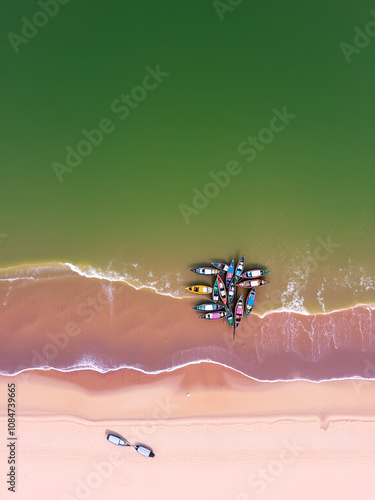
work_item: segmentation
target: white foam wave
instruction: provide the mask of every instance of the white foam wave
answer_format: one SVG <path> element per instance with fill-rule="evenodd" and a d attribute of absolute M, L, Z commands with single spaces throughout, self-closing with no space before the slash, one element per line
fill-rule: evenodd
<path fill-rule="evenodd" d="M 114 270 L 111 263 L 105 270 L 91 266 L 78 265 L 68 262 L 62 263 L 52 263 L 13 267 L 5 269 L 0 269 L 0 280 L 13 284 L 18 281 L 21 287 L 36 281 L 72 278 L 77 275 L 90 279 L 96 279 L 111 283 L 117 282 L 126 284 L 136 290 L 148 289 L 158 294 L 170 297 L 174 299 L 190 299 L 194 298 L 184 288 L 184 281 L 179 272 L 155 276 L 155 272 L 145 269 L 137 263 L 122 264 L 123 271 Z M 306 309 L 304 295 L 308 286 L 306 281 L 309 275 L 309 268 L 298 269 L 297 261 L 293 261 L 291 266 L 288 270 L 288 281 L 280 290 L 273 289 L 270 297 L 277 296 L 277 301 L 273 301 L 269 298 L 265 298 L 264 305 L 267 312 L 259 313 L 262 308 L 252 313 L 262 318 L 272 313 L 294 313 L 308 315 L 314 314 Z M 370 290 L 375 289 L 375 279 L 368 275 L 364 276 L 365 270 L 361 268 L 361 275 L 360 282 L 363 290 Z M 323 300 L 324 283 L 317 293 L 317 299 L 324 313 L 329 314 L 337 310 L 327 310 Z M 332 281 L 346 285 L 348 281 L 342 277 L 338 276 Z M 257 304 L 262 305 L 258 298 Z M 330 280 L 330 290 L 333 284 Z M 365 306 L 372 306 L 368 302 Z M 105 288 L 107 294 L 109 289 Z"/>
<path fill-rule="evenodd" d="M 143 282 L 135 276 L 131 276 L 127 273 L 121 274 L 117 271 L 108 269 L 104 271 L 100 269 L 91 267 L 93 266 L 80 267 L 68 262 L 64 263 L 64 265 L 69 267 L 70 270 L 86 278 L 104 280 L 114 282 L 121 282 L 126 284 L 137 290 L 145 289 L 149 289 L 161 295 L 168 296 L 177 299 L 183 299 L 189 296 L 187 294 L 181 295 L 180 287 L 174 291 L 170 291 L 171 285 L 168 280 L 169 276 L 165 275 L 164 278 L 164 283 L 159 280 Z M 173 275 L 177 282 L 182 282 L 180 275 L 177 273 Z M 152 272 L 149 271 L 148 278 L 153 277 Z M 132 267 L 136 267 L 133 263 Z"/>
<path fill-rule="evenodd" d="M 149 375 L 155 375 L 172 372 L 176 371 L 190 365 L 198 365 L 204 363 L 218 365 L 238 373 L 252 380 L 259 382 L 275 383 L 280 382 L 296 382 L 300 381 L 309 382 L 317 384 L 325 382 L 348 380 L 357 380 L 370 381 L 375 380 L 375 377 L 369 378 L 357 376 L 343 377 L 314 380 L 306 378 L 274 379 L 259 379 L 229 365 L 208 358 L 191 361 L 163 369 L 151 371 L 139 366 L 122 365 L 117 367 L 109 368 L 105 368 L 88 355 L 81 358 L 79 364 L 64 368 L 52 368 L 47 366 L 20 370 L 12 374 L 4 372 L 0 372 L 1 375 L 8 376 L 14 376 L 29 371 L 55 371 L 65 373 L 79 371 L 94 371 L 102 373 L 114 372 L 128 369 L 140 372 Z"/>

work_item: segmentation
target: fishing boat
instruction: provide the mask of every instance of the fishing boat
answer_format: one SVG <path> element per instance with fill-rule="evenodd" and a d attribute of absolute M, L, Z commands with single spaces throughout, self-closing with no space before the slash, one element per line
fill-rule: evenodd
<path fill-rule="evenodd" d="M 223 303 L 225 305 L 227 300 L 226 291 L 225 285 L 224 285 L 223 281 L 220 276 L 217 276 L 217 280 L 219 289 L 220 296 Z"/>
<path fill-rule="evenodd" d="M 187 290 L 194 293 L 199 294 L 208 294 L 212 293 L 213 290 L 212 287 L 211 287 L 204 285 L 193 285 L 195 286 L 191 286 L 184 288 Z"/>
<path fill-rule="evenodd" d="M 219 310 L 224 308 L 224 306 L 223 304 L 215 303 L 207 303 L 199 305 L 193 307 L 193 309 L 201 311 L 214 311 Z"/>
<path fill-rule="evenodd" d="M 226 287 L 228 288 L 229 283 L 231 282 L 233 277 L 234 271 L 234 261 L 233 259 L 228 269 L 226 277 Z"/>
<path fill-rule="evenodd" d="M 227 272 L 229 268 L 229 265 L 224 263 L 216 263 L 212 262 L 214 263 L 210 263 L 218 269 L 222 270 L 223 272 Z"/>
<path fill-rule="evenodd" d="M 243 298 L 241 295 L 237 302 L 235 309 L 235 321 L 233 335 L 233 339 L 235 336 L 235 329 L 238 328 L 243 316 Z"/>
<path fill-rule="evenodd" d="M 136 451 L 142 455 L 146 457 L 154 457 L 155 455 L 151 449 L 143 445 L 132 445 L 125 439 L 119 437 L 119 436 L 112 434 L 108 434 L 107 436 L 107 440 L 112 443 L 119 446 L 127 446 L 135 448 Z"/>
<path fill-rule="evenodd" d="M 242 256 L 236 267 L 236 268 L 233 281 L 234 281 L 234 284 L 236 284 L 240 277 L 244 267 L 244 264 L 245 256 Z"/>
<path fill-rule="evenodd" d="M 270 272 L 268 270 L 254 269 L 252 269 L 241 274 L 240 278 L 259 278 Z"/>
<path fill-rule="evenodd" d="M 230 304 L 233 299 L 233 298 L 235 294 L 235 286 L 233 282 L 231 282 L 228 287 L 228 292 L 227 297 L 228 295 L 228 304 Z"/>
<path fill-rule="evenodd" d="M 119 446 L 131 446 L 130 443 L 126 440 L 116 435 L 112 434 L 108 434 L 107 436 L 107 440 L 112 443 Z"/>
<path fill-rule="evenodd" d="M 218 280 L 219 276 L 218 275 L 214 283 L 212 295 L 212 300 L 216 302 L 218 302 L 220 297 L 219 291 L 219 287 Z"/>
<path fill-rule="evenodd" d="M 217 312 L 213 312 L 202 314 L 204 315 L 199 316 L 200 319 L 204 319 L 211 320 L 219 319 L 223 318 L 227 316 L 227 313 L 224 311 L 215 311 Z"/>
<path fill-rule="evenodd" d="M 270 282 L 266 280 L 255 279 L 257 280 L 247 280 L 240 283 L 237 283 L 237 286 L 245 288 L 251 288 L 265 285 L 266 284 Z"/>
<path fill-rule="evenodd" d="M 227 314 L 226 318 L 228 321 L 231 327 L 233 327 L 233 314 L 231 309 L 227 304 L 225 307 L 225 311 Z"/>
<path fill-rule="evenodd" d="M 247 317 L 249 316 L 253 308 L 256 297 L 256 293 L 254 288 L 253 288 L 251 289 L 250 289 L 246 302 L 245 306 L 246 316 Z"/>
<path fill-rule="evenodd" d="M 224 270 L 219 269 L 215 268 L 206 267 L 203 267 L 199 268 L 195 268 L 191 269 L 192 272 L 197 273 L 203 275 L 218 275 L 224 273 Z"/>
<path fill-rule="evenodd" d="M 155 457 L 155 455 L 152 450 L 144 446 L 138 445 L 134 445 L 135 450 L 142 455 L 146 457 Z"/>

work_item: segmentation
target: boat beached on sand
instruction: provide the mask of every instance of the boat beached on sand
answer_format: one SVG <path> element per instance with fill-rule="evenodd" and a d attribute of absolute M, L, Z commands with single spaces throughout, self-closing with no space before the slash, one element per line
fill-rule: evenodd
<path fill-rule="evenodd" d="M 191 269 L 191 271 L 199 274 L 206 275 L 218 275 L 224 273 L 224 270 L 223 270 L 216 268 L 204 267 L 200 267 L 202 268 L 195 268 Z"/>
<path fill-rule="evenodd" d="M 233 339 L 235 336 L 235 331 L 238 327 L 242 319 L 243 315 L 243 298 L 241 295 L 237 302 L 235 309 L 235 321 L 233 335 Z"/>
<path fill-rule="evenodd" d="M 220 319 L 223 318 L 227 316 L 227 312 L 223 311 L 214 311 L 216 312 L 212 312 L 204 314 L 198 317 L 201 319 L 205 319 L 210 320 Z"/>
<path fill-rule="evenodd" d="M 224 305 L 226 304 L 227 298 L 226 289 L 224 284 L 220 276 L 218 276 L 217 279 L 219 289 L 220 297 Z"/>
<path fill-rule="evenodd" d="M 112 434 L 108 434 L 107 436 L 107 440 L 112 443 L 119 446 L 131 446 L 131 445 L 128 441 L 123 439 L 116 435 Z"/>
<path fill-rule="evenodd" d="M 227 317 L 226 318 L 228 321 L 231 327 L 233 326 L 233 314 L 231 309 L 227 304 L 225 307 L 225 312 L 227 313 Z"/>
<path fill-rule="evenodd" d="M 194 268 L 192 271 L 202 275 L 215 276 L 213 287 L 202 285 L 193 285 L 185 289 L 197 294 L 212 294 L 212 302 L 197 305 L 193 309 L 204 312 L 199 318 L 209 320 L 222 319 L 226 318 L 233 329 L 233 340 L 235 337 L 235 333 L 240 324 L 244 314 L 248 317 L 253 309 L 256 297 L 256 289 L 270 282 L 261 278 L 269 272 L 268 270 L 256 269 L 244 270 L 245 255 L 241 257 L 236 267 L 233 259 L 230 264 L 220 262 L 212 263 L 214 268 L 206 267 Z M 246 301 L 244 293 L 239 290 L 250 288 Z M 238 300 L 236 299 L 233 306 L 231 304 L 236 295 L 236 286 L 237 288 Z M 225 280 L 219 275 L 226 272 Z"/>
<path fill-rule="evenodd" d="M 212 293 L 213 288 L 205 285 L 193 285 L 195 286 L 186 287 L 185 289 L 194 293 L 201 294 L 208 294 Z"/>
<path fill-rule="evenodd" d="M 231 282 L 228 287 L 228 303 L 229 305 L 232 301 L 234 297 L 235 293 L 235 284 L 232 282 Z"/>
<path fill-rule="evenodd" d="M 254 288 L 250 289 L 246 302 L 245 306 L 246 316 L 247 317 L 249 316 L 253 308 L 255 301 L 256 297 L 256 293 Z"/>
<path fill-rule="evenodd" d="M 232 260 L 232 261 L 227 272 L 226 279 L 226 287 L 228 288 L 229 283 L 231 282 L 234 274 L 234 260 Z"/>
<path fill-rule="evenodd" d="M 201 311 L 214 311 L 219 310 L 224 308 L 224 306 L 223 304 L 215 303 L 207 303 L 199 305 L 193 307 L 193 309 Z"/>
<path fill-rule="evenodd" d="M 241 274 L 241 278 L 259 278 L 270 272 L 268 270 L 254 269 L 252 269 Z"/>
<path fill-rule="evenodd" d="M 132 445 L 125 439 L 119 437 L 119 436 L 112 434 L 108 434 L 107 436 L 107 440 L 112 443 L 119 446 L 129 446 L 134 448 L 137 452 L 146 457 L 155 457 L 155 455 L 152 450 L 147 447 L 143 445 Z"/>
<path fill-rule="evenodd" d="M 223 272 L 227 272 L 229 268 L 229 265 L 228 265 L 224 263 L 210 263 L 218 269 L 222 270 Z"/>
<path fill-rule="evenodd" d="M 233 277 L 234 284 L 236 284 L 238 280 L 239 280 L 244 267 L 244 262 L 245 256 L 242 256 L 242 257 L 238 263 L 235 271 L 234 278 Z"/>
<path fill-rule="evenodd" d="M 219 287 L 218 280 L 219 276 L 218 275 L 214 283 L 212 294 L 212 300 L 216 302 L 219 301 L 220 296 L 219 291 Z"/>
<path fill-rule="evenodd" d="M 266 280 L 255 279 L 257 280 L 248 280 L 238 283 L 237 282 L 237 286 L 245 288 L 250 288 L 262 286 L 270 282 Z"/>

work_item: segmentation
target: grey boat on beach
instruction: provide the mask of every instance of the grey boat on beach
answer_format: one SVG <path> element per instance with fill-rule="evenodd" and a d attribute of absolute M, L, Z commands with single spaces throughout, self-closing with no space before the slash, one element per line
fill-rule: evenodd
<path fill-rule="evenodd" d="M 108 434 L 107 436 L 107 440 L 113 444 L 120 446 L 129 446 L 134 448 L 137 452 L 146 457 L 155 457 L 155 455 L 152 450 L 142 445 L 132 445 L 125 439 L 118 436 L 114 434 Z"/>

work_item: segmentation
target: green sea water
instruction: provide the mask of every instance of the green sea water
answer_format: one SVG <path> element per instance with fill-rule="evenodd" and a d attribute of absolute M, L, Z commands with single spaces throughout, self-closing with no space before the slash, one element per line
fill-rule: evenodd
<path fill-rule="evenodd" d="M 309 309 L 318 309 L 317 293 L 326 294 L 323 310 L 375 301 L 374 160 L 374 76 L 375 36 L 359 35 L 355 28 L 375 33 L 375 4 L 369 1 L 259 2 L 245 1 L 234 7 L 228 2 L 179 1 L 72 1 L 59 6 L 53 17 L 35 14 L 43 9 L 37 2 L 21 0 L 13 3 L 1 1 L 1 103 L 2 169 L 0 189 L 0 267 L 60 261 L 128 274 L 141 268 L 157 289 L 159 280 L 168 273 L 168 284 L 173 288 L 173 272 L 190 280 L 187 265 L 246 255 L 248 263 L 269 267 L 276 286 L 288 297 L 288 279 L 298 282 L 290 293 L 292 302 L 296 285 L 300 286 Z M 107 131 L 99 144 L 74 167 L 66 163 L 66 145 L 74 149 L 85 138 L 81 130 L 97 129 L 106 118 Z M 212 174 L 225 170 L 228 163 L 236 166 L 236 175 L 225 176 L 223 187 L 212 185 Z M 277 121 L 278 131 L 268 132 L 272 119 L 284 110 L 294 118 Z M 163 74 L 147 80 L 153 88 L 141 90 L 146 74 Z M 243 144 L 251 135 L 257 142 L 253 149 Z M 25 28 L 25 19 L 45 26 Z M 119 103 L 122 95 L 131 95 L 130 104 Z M 211 195 L 195 201 L 197 191 Z M 328 242 L 329 251 L 321 247 L 321 241 Z M 54 168 L 59 162 L 60 180 Z M 304 272 L 309 255 L 311 266 Z M 61 165 L 71 169 L 62 173 Z"/>

